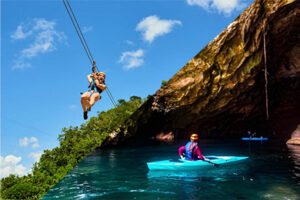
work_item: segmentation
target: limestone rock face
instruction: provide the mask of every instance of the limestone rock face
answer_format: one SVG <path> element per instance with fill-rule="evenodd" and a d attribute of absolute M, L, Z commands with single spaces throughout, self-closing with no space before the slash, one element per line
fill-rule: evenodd
<path fill-rule="evenodd" d="M 287 139 L 290 135 L 280 133 L 286 133 L 292 130 L 300 121 L 300 0 L 257 0 L 248 8 L 220 34 L 195 56 L 163 86 L 142 105 L 139 110 L 134 113 L 121 130 L 119 134 L 111 143 L 118 143 L 134 141 L 138 139 L 155 138 L 159 134 L 172 132 L 175 138 L 182 138 L 192 131 L 200 131 L 200 137 L 240 136 L 248 130 L 261 131 L 260 135 L 269 134 L 276 134 Z M 267 110 L 270 118 L 266 120 Z M 267 82 L 267 96 L 265 88 Z"/>
<path fill-rule="evenodd" d="M 300 145 L 300 124 L 299 124 L 296 130 L 292 133 L 291 137 L 292 138 L 288 140 L 287 143 L 289 145 Z"/>

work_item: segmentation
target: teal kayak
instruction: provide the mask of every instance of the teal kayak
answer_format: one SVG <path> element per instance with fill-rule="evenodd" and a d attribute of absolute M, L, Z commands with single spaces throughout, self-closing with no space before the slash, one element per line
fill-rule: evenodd
<path fill-rule="evenodd" d="M 166 160 L 154 162 L 148 162 L 147 165 L 150 171 L 151 170 L 197 170 L 202 169 L 213 168 L 216 166 L 225 166 L 233 164 L 235 164 L 248 158 L 249 157 L 243 156 L 205 156 L 210 160 L 209 162 L 201 160 L 192 161 L 179 159 L 177 161 L 176 159 L 172 160 Z"/>
<path fill-rule="evenodd" d="M 269 139 L 266 137 L 244 137 L 242 138 L 241 139 L 241 140 L 246 141 L 266 141 Z"/>

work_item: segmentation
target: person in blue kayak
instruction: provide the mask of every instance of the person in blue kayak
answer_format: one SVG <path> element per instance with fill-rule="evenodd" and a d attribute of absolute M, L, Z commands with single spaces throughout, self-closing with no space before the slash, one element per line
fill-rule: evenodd
<path fill-rule="evenodd" d="M 193 133 L 190 137 L 190 142 L 188 142 L 185 146 L 181 146 L 178 150 L 179 156 L 182 158 L 180 159 L 193 160 L 206 160 L 208 161 L 210 159 L 205 158 L 202 153 L 201 150 L 198 145 L 198 135 L 197 133 Z"/>

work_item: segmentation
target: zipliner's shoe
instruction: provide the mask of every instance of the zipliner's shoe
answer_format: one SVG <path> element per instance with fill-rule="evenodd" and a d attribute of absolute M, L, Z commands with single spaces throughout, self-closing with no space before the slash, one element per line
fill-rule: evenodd
<path fill-rule="evenodd" d="M 88 119 L 88 112 L 87 111 L 83 113 L 83 117 L 85 121 L 86 120 Z"/>

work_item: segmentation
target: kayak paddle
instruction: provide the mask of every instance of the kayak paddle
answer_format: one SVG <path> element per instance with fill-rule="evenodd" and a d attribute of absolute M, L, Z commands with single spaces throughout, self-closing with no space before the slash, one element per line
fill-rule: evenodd
<path fill-rule="evenodd" d="M 215 167 L 219 167 L 220 165 L 212 162 L 208 160 L 202 160 L 209 163 L 215 166 Z"/>

